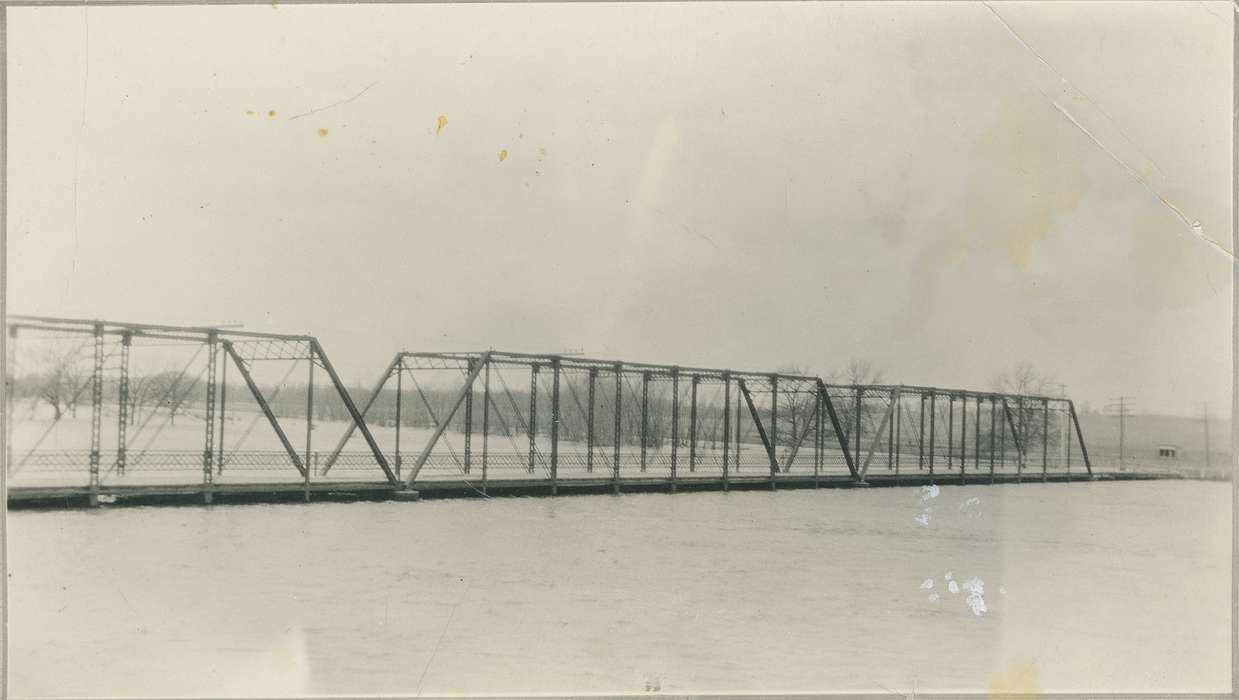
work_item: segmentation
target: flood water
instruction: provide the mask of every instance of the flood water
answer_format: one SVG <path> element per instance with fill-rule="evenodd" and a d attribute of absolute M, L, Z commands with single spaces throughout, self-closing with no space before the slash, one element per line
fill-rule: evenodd
<path fill-rule="evenodd" d="M 722 690 L 892 692 L 1007 689 L 1054 691 L 1226 691 L 1229 686 L 1230 612 L 1230 484 L 1194 482 L 1146 482 L 917 488 L 446 500 L 415 503 L 333 503 L 21 512 L 9 514 L 11 693 L 16 696 L 85 695 L 302 695 L 319 693 L 678 692 Z"/>

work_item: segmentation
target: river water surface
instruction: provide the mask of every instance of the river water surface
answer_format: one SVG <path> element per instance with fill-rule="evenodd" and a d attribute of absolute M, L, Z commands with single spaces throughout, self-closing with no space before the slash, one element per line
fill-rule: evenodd
<path fill-rule="evenodd" d="M 1230 611 L 1230 485 L 1221 483 L 1137 482 L 957 487 L 446 500 L 415 503 L 332 503 L 20 512 L 9 514 L 11 692 L 15 695 L 298 695 L 322 693 L 677 692 L 720 690 L 897 692 L 1005 688 L 1053 691 L 1223 691 L 1229 687 Z"/>

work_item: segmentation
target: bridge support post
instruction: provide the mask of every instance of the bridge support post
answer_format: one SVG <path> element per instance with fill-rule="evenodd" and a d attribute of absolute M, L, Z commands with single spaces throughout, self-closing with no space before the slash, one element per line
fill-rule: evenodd
<path fill-rule="evenodd" d="M 894 471 L 897 485 L 901 483 L 900 468 L 902 445 L 902 437 L 901 433 L 902 425 L 902 394 L 901 390 L 896 390 L 894 399 L 895 403 L 894 425 L 895 437 Z"/>
<path fill-rule="evenodd" d="M 1042 399 L 1043 408 L 1042 445 L 1042 479 L 1043 483 L 1048 482 L 1048 436 L 1049 414 L 1049 405 L 1047 399 Z"/>
<path fill-rule="evenodd" d="M 888 471 L 894 471 L 895 451 L 895 442 L 896 424 L 898 419 L 897 410 L 897 403 L 898 391 L 892 389 L 890 396 L 890 413 L 891 419 L 887 426 L 888 449 L 887 460 L 887 467 Z"/>
<path fill-rule="evenodd" d="M 306 502 L 311 501 L 311 484 L 314 467 L 313 461 L 312 442 L 314 395 L 314 371 L 316 362 L 314 350 L 311 346 L 309 353 L 309 361 L 307 381 L 305 440 L 305 454 L 304 461 L 306 466 L 304 480 L 305 490 L 304 497 Z"/>
<path fill-rule="evenodd" d="M 689 468 L 690 472 L 695 472 L 697 456 L 698 410 L 698 388 L 700 380 L 700 376 L 696 374 L 691 376 L 690 391 L 690 412 L 689 441 L 690 455 Z M 726 446 L 726 428 L 724 428 L 724 443 Z"/>
<path fill-rule="evenodd" d="M 1000 437 L 999 464 L 1000 468 L 1005 469 L 1006 463 L 1006 446 L 1007 426 L 1009 422 L 1009 414 L 1007 408 L 1005 396 L 1002 400 L 1002 411 L 1003 415 L 999 425 Z"/>
<path fill-rule="evenodd" d="M 670 479 L 671 479 L 670 490 L 672 494 L 676 492 L 678 446 L 679 434 L 679 367 L 673 367 L 671 371 L 672 385 L 672 409 L 671 442 L 670 448 L 671 456 Z"/>
<path fill-rule="evenodd" d="M 103 324 L 97 323 L 93 326 L 94 344 L 92 386 L 91 450 L 89 461 L 90 476 L 88 502 L 91 507 L 98 506 L 98 496 L 100 488 L 100 464 L 103 375 Z"/>
<path fill-rule="evenodd" d="M 923 471 L 925 463 L 924 447 L 925 417 L 925 396 L 924 392 L 918 391 L 919 401 L 919 420 L 918 443 L 918 471 Z"/>
<path fill-rule="evenodd" d="M 473 393 L 472 387 L 465 393 L 464 405 L 463 470 L 466 475 L 471 472 L 472 460 Z M 470 358 L 466 363 L 468 375 L 472 373 L 477 360 Z"/>
<path fill-rule="evenodd" d="M 225 461 L 225 440 L 227 384 L 227 370 L 228 364 L 227 357 L 221 349 L 220 353 L 222 364 L 221 369 L 219 411 L 218 447 L 216 461 L 216 475 L 221 476 Z"/>
<path fill-rule="evenodd" d="M 854 434 L 852 438 L 853 446 L 855 451 L 854 458 L 854 463 L 859 467 L 861 450 L 862 428 L 863 398 L 863 389 L 858 385 L 853 385 L 854 393 Z"/>
<path fill-rule="evenodd" d="M 534 362 L 531 366 L 530 381 L 530 405 L 528 431 L 528 445 L 529 449 L 528 460 L 528 473 L 532 474 L 535 472 L 536 452 L 537 417 L 537 377 L 540 366 Z"/>
<path fill-rule="evenodd" d="M 820 474 L 822 462 L 823 438 L 822 434 L 823 422 L 823 415 L 822 386 L 815 384 L 814 395 L 815 407 L 813 419 L 814 423 L 813 427 L 815 436 L 814 445 L 814 469 L 813 476 L 815 489 L 820 488 Z"/>
<path fill-rule="evenodd" d="M 598 373 L 597 367 L 591 367 L 588 372 L 588 397 L 587 420 L 587 450 L 586 469 L 588 473 L 592 473 L 594 465 L 595 419 L 596 386 Z"/>
<path fill-rule="evenodd" d="M 641 414 L 640 425 L 640 468 L 641 472 L 647 472 L 647 449 L 648 427 L 648 391 L 650 380 L 650 371 L 642 371 L 642 378 Z"/>
<path fill-rule="evenodd" d="M 981 459 L 981 426 L 982 398 L 977 395 L 974 416 L 974 472 L 980 473 Z"/>
<path fill-rule="evenodd" d="M 403 355 L 398 355 L 396 366 L 397 380 L 395 418 L 395 440 L 394 473 L 399 480 L 402 474 L 401 431 L 402 420 L 404 359 Z"/>
<path fill-rule="evenodd" d="M 116 464 L 116 471 L 118 475 L 124 475 L 126 467 L 127 431 L 129 419 L 129 364 L 132 336 L 131 332 L 122 333 L 120 365 L 120 375 L 118 389 L 117 451 Z"/>
<path fill-rule="evenodd" d="M 730 444 L 731 388 L 730 372 L 724 370 L 722 377 L 724 388 L 723 431 L 722 483 L 724 492 L 729 491 L 729 460 Z"/>
<path fill-rule="evenodd" d="M 948 473 L 953 466 L 954 452 L 954 412 L 955 394 L 948 394 L 948 424 L 947 447 L 947 452 L 945 464 Z"/>
<path fill-rule="evenodd" d="M 777 477 L 777 472 L 780 471 L 777 458 L 778 438 L 778 405 L 779 389 L 778 374 L 770 375 L 771 399 L 771 416 L 770 439 L 770 448 L 775 456 L 775 472 L 771 476 L 771 489 L 774 490 Z"/>
<path fill-rule="evenodd" d="M 989 401 L 990 405 L 991 413 L 989 444 L 989 473 L 991 485 L 995 482 L 995 446 L 996 434 L 998 429 L 997 418 L 997 401 L 991 396 Z"/>
<path fill-rule="evenodd" d="M 484 364 L 483 393 L 482 444 L 482 494 L 487 496 L 488 474 L 488 454 L 489 420 L 491 404 L 490 395 L 490 363 L 488 358 Z"/>
<path fill-rule="evenodd" d="M 213 330 L 208 333 L 207 344 L 207 377 L 205 401 L 205 414 L 204 425 L 205 435 L 202 470 L 203 476 L 203 499 L 205 504 L 210 504 L 213 499 L 214 453 L 215 405 L 217 388 L 218 334 Z"/>
<path fill-rule="evenodd" d="M 967 410 L 968 396 L 965 394 L 960 397 L 961 410 L 960 423 L 960 452 L 959 456 L 960 460 L 960 481 L 961 485 L 966 484 L 966 479 L 965 475 L 966 467 L 967 423 Z"/>
<path fill-rule="evenodd" d="M 557 495 L 558 487 L 558 448 L 560 421 L 560 394 L 561 360 L 557 357 L 552 359 L 552 391 L 551 414 L 551 496 Z"/>
<path fill-rule="evenodd" d="M 930 390 L 929 397 L 929 443 L 928 466 L 929 474 L 931 485 L 934 481 L 935 443 L 936 421 L 936 396 L 934 392 Z"/>
<path fill-rule="evenodd" d="M 1066 478 L 1069 483 L 1071 480 L 1071 439 L 1072 427 L 1070 423 L 1070 414 L 1065 411 L 1063 419 L 1065 424 L 1064 436 L 1065 440 L 1065 456 Z"/>
<path fill-rule="evenodd" d="M 617 362 L 614 366 L 615 377 L 613 423 L 613 492 L 618 495 L 620 491 L 621 470 L 620 465 L 622 437 L 621 433 L 623 365 Z"/>

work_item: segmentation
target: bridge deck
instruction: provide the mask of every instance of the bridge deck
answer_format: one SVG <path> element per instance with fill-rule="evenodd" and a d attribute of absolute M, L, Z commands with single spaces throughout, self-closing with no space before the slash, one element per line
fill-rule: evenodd
<path fill-rule="evenodd" d="M 139 505 L 216 502 L 275 502 L 293 500 L 411 500 L 421 497 L 471 497 L 509 495 L 561 495 L 621 492 L 834 488 L 851 488 L 938 485 L 977 485 L 1031 483 L 1058 483 L 1090 481 L 1084 474 L 991 474 L 986 473 L 873 475 L 862 484 L 845 475 L 780 474 L 772 481 L 769 475 L 732 475 L 725 481 L 719 475 L 679 476 L 673 481 L 665 476 L 625 477 L 618 482 L 606 476 L 551 480 L 543 477 L 502 479 L 483 482 L 476 479 L 439 479 L 419 482 L 413 490 L 383 482 L 276 482 L 204 484 L 155 484 L 101 485 L 93 494 L 98 503 Z M 87 485 L 11 486 L 7 492 L 9 507 L 86 507 L 92 503 L 92 491 Z M 1096 474 L 1091 481 L 1113 481 L 1181 479 L 1182 475 L 1153 472 L 1110 472 Z"/>

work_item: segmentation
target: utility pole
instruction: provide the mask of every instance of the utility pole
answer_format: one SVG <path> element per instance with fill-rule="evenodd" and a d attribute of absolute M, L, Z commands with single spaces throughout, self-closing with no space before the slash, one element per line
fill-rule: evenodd
<path fill-rule="evenodd" d="M 1107 410 L 1117 411 L 1119 418 L 1119 456 L 1120 470 L 1125 464 L 1125 425 L 1126 417 L 1130 414 L 1131 408 L 1130 402 L 1135 398 L 1130 396 L 1122 396 L 1109 399 L 1112 403 L 1107 406 Z"/>

